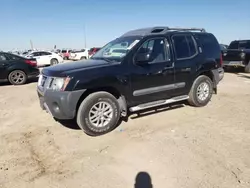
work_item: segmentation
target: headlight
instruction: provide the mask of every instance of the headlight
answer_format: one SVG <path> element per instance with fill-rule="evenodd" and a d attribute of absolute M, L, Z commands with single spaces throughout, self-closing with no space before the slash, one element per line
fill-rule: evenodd
<path fill-rule="evenodd" d="M 68 84 L 70 80 L 70 78 L 68 77 L 66 78 L 53 78 L 52 82 L 49 88 L 53 90 L 55 90 L 60 91 L 58 90 L 64 91 Z"/>

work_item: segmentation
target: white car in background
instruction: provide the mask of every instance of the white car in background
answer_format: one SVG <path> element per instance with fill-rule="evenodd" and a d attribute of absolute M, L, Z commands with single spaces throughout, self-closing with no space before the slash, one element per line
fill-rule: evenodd
<path fill-rule="evenodd" d="M 37 51 L 29 53 L 26 57 L 29 57 L 36 58 L 37 62 L 37 66 L 40 67 L 44 66 L 53 65 L 60 63 L 64 62 L 63 61 L 63 58 L 58 54 L 52 52 L 46 51 Z"/>
<path fill-rule="evenodd" d="M 72 60 L 77 60 L 75 61 L 80 60 L 88 59 L 89 57 L 88 49 L 83 49 L 79 50 L 73 50 L 70 54 L 69 59 Z"/>

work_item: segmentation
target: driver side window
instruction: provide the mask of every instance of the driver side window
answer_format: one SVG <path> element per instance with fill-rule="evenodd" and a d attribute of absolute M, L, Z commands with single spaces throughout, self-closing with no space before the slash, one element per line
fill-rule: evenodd
<path fill-rule="evenodd" d="M 142 44 L 138 51 L 139 54 L 146 54 L 149 60 L 149 63 L 158 63 L 171 60 L 170 59 L 170 57 L 169 46 L 165 38 L 154 38 L 156 39 L 152 39 L 148 40 Z"/>

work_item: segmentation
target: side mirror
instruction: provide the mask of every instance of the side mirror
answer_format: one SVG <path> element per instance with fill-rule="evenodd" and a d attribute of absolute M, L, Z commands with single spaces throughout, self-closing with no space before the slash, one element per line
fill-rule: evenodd
<path fill-rule="evenodd" d="M 149 62 L 150 54 L 148 53 L 138 53 L 135 58 L 136 63 L 139 64 L 147 64 Z"/>

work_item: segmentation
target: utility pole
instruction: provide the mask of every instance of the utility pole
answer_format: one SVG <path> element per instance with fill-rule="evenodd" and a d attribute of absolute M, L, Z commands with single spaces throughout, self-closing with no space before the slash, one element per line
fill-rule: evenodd
<path fill-rule="evenodd" d="M 30 42 L 31 48 L 33 51 L 33 43 L 31 39 Z"/>
<path fill-rule="evenodd" d="M 87 46 L 86 33 L 86 29 L 84 24 L 84 36 L 85 46 L 85 50 Z"/>

